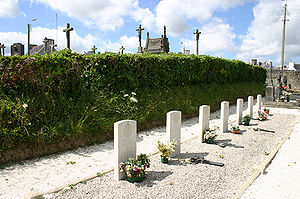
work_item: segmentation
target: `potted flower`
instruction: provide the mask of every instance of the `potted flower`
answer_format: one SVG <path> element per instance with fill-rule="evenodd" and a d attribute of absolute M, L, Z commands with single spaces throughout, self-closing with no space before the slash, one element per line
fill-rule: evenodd
<path fill-rule="evenodd" d="M 251 119 L 250 115 L 245 115 L 247 116 L 244 116 L 242 123 L 244 125 L 249 126 L 249 124 L 251 120 Z"/>
<path fill-rule="evenodd" d="M 167 164 L 168 162 L 168 157 L 170 153 L 174 152 L 174 149 L 177 144 L 177 143 L 174 138 L 174 140 L 170 143 L 169 141 L 168 144 L 164 144 L 158 140 L 158 145 L 157 147 L 159 151 L 161 154 L 161 161 L 163 164 Z"/>
<path fill-rule="evenodd" d="M 239 126 L 232 126 L 231 131 L 231 132 L 235 134 L 239 134 L 240 133 L 240 129 Z"/>
<path fill-rule="evenodd" d="M 146 154 L 141 154 L 139 155 L 138 155 L 137 159 L 131 158 L 126 162 L 125 163 L 121 162 L 120 165 L 120 167 L 124 172 L 126 176 L 128 181 L 132 183 L 137 182 L 142 182 L 145 176 L 145 170 L 150 167 L 150 161 Z"/>
<path fill-rule="evenodd" d="M 284 102 L 285 96 L 286 95 L 280 95 L 279 97 L 279 101 L 282 102 Z"/>
<path fill-rule="evenodd" d="M 267 119 L 267 114 L 264 112 L 258 111 L 258 118 L 261 122 L 262 121 Z"/>
<path fill-rule="evenodd" d="M 268 115 L 269 115 L 269 109 L 265 108 L 264 108 L 264 113 Z"/>
<path fill-rule="evenodd" d="M 217 137 L 216 133 L 216 129 L 212 129 L 208 128 L 209 129 L 205 129 L 204 134 L 204 141 L 209 144 L 213 144 L 214 143 L 214 139 Z"/>

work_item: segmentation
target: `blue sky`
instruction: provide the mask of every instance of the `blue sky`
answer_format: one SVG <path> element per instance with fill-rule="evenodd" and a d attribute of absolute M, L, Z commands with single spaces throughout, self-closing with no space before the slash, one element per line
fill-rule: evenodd
<path fill-rule="evenodd" d="M 71 50 L 81 53 L 89 51 L 95 44 L 98 52 L 118 52 L 121 45 L 125 46 L 127 54 L 137 52 L 138 42 L 136 29 L 140 23 L 145 29 L 142 34 L 143 46 L 146 38 L 146 32 L 150 31 L 150 38 L 159 37 L 163 32 L 163 26 L 167 25 L 167 33 L 170 43 L 170 51 L 179 53 L 184 47 L 194 53 L 195 49 L 195 38 L 193 33 L 197 27 L 201 32 L 199 44 L 200 54 L 204 54 L 232 59 L 238 59 L 248 62 L 254 57 L 263 62 L 272 61 L 275 65 L 279 65 L 281 45 L 283 8 L 284 2 L 279 0 L 164 0 L 55 0 L 0 0 L 0 42 L 8 46 L 17 42 L 25 43 L 25 52 L 27 48 L 27 24 L 31 22 L 32 28 L 31 37 L 32 43 L 41 44 L 44 37 L 53 38 L 58 45 L 58 50 L 66 47 L 65 33 L 62 31 L 69 21 L 74 30 L 71 34 Z M 300 26 L 300 3 L 295 0 L 288 0 L 288 16 L 286 46 L 285 63 L 291 61 L 300 62 L 300 35 L 298 30 Z M 10 50 L 7 46 L 5 54 L 10 54 Z M 58 21 L 56 30 L 56 14 Z M 33 17 L 38 20 L 32 22 Z"/>

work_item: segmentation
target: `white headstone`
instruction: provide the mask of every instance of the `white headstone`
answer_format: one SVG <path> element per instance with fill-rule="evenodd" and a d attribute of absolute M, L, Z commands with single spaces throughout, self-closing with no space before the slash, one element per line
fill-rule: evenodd
<path fill-rule="evenodd" d="M 204 141 L 204 133 L 205 129 L 208 129 L 209 127 L 210 110 L 210 106 L 206 105 L 201 105 L 203 106 L 200 106 L 199 112 L 199 116 L 200 132 L 200 142 L 203 143 Z"/>
<path fill-rule="evenodd" d="M 223 133 L 228 131 L 228 125 L 229 109 L 229 102 L 227 101 L 223 101 L 221 104 L 221 126 L 220 131 Z"/>
<path fill-rule="evenodd" d="M 177 143 L 177 144 L 174 149 L 175 150 L 171 155 L 170 153 L 170 157 L 173 157 L 179 154 L 180 154 L 180 150 L 181 134 L 181 112 L 179 111 L 172 111 L 167 113 L 167 125 L 166 129 L 169 140 L 171 142 L 175 139 Z"/>
<path fill-rule="evenodd" d="M 250 118 L 254 117 L 253 116 L 253 98 L 254 100 L 253 96 L 248 96 L 248 109 Z"/>
<path fill-rule="evenodd" d="M 263 95 L 259 94 L 257 96 L 257 107 L 258 111 L 261 111 L 261 108 L 262 96 Z"/>
<path fill-rule="evenodd" d="M 116 180 L 124 179 L 126 175 L 122 172 L 120 172 L 120 168 L 119 166 L 120 162 L 125 162 L 129 160 L 129 158 L 136 158 L 136 138 L 137 126 L 137 122 L 132 120 L 124 120 L 114 123 L 114 176 Z"/>
<path fill-rule="evenodd" d="M 237 103 L 236 110 L 237 117 L 236 124 L 238 125 L 242 124 L 242 121 L 243 117 L 242 119 L 243 105 L 243 99 L 237 99 Z"/>

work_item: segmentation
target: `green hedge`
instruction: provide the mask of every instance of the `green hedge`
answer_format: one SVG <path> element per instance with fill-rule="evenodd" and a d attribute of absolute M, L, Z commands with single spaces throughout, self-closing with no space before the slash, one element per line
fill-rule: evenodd
<path fill-rule="evenodd" d="M 80 134 L 94 135 L 112 130 L 113 123 L 121 119 L 134 119 L 143 124 L 163 119 L 167 110 L 178 109 L 187 114 L 195 112 L 201 103 L 216 104 L 225 99 L 230 100 L 263 91 L 266 74 L 266 70 L 260 67 L 255 67 L 240 61 L 234 61 L 206 56 L 188 56 L 171 54 L 161 55 L 153 55 L 147 54 L 141 55 L 99 54 L 91 56 L 78 55 L 65 50 L 51 55 L 39 56 L 26 56 L 0 57 L 0 107 L 0 151 L 4 151 L 20 143 L 35 143 L 67 138 Z M 204 99 L 211 99 L 209 102 Z"/>

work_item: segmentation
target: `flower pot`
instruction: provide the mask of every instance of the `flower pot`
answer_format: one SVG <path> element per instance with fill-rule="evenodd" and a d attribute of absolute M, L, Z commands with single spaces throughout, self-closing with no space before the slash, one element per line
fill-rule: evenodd
<path fill-rule="evenodd" d="M 161 163 L 166 164 L 168 164 L 168 157 L 162 156 L 161 157 Z"/>
<path fill-rule="evenodd" d="M 286 97 L 286 102 L 289 102 L 290 101 L 289 97 Z"/>
<path fill-rule="evenodd" d="M 207 139 L 205 142 L 208 144 L 214 144 L 214 140 L 212 139 Z"/>
<path fill-rule="evenodd" d="M 284 102 L 284 100 L 282 99 L 278 100 L 281 102 Z"/>
<path fill-rule="evenodd" d="M 132 182 L 130 183 L 141 182 L 144 180 L 145 176 L 146 175 L 142 175 L 140 176 L 136 176 L 128 177 L 127 175 L 127 181 Z"/>
<path fill-rule="evenodd" d="M 243 122 L 243 125 L 248 126 L 249 126 L 249 122 Z"/>
<path fill-rule="evenodd" d="M 269 111 L 264 111 L 265 114 L 269 115 Z"/>
<path fill-rule="evenodd" d="M 241 132 L 239 131 L 232 130 L 232 133 L 235 134 L 239 134 Z"/>

